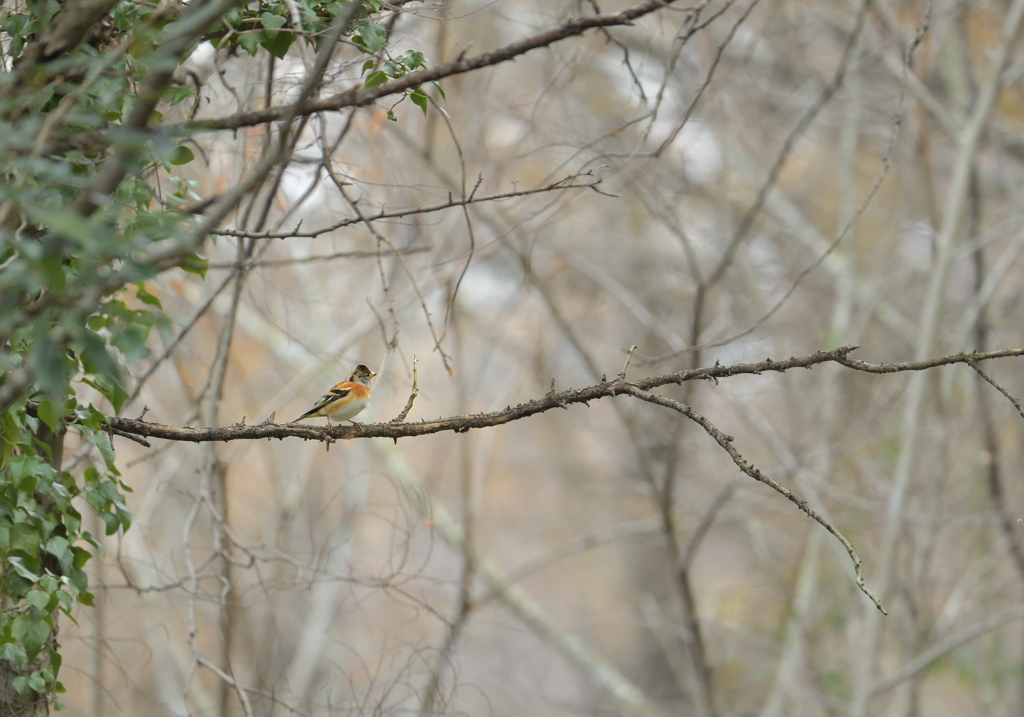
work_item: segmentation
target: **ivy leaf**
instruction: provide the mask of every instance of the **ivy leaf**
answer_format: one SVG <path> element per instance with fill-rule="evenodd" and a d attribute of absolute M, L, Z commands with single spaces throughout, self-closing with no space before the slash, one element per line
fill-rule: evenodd
<path fill-rule="evenodd" d="M 77 352 L 83 368 L 86 373 L 96 376 L 118 376 L 119 370 L 116 363 L 109 353 L 104 340 L 92 330 L 80 331 L 80 340 L 74 348 Z"/>
<path fill-rule="evenodd" d="M 50 627 L 46 620 L 33 620 L 29 615 L 19 615 L 12 623 L 11 631 L 16 640 L 21 643 L 25 650 L 28 662 L 33 661 L 45 643 L 50 633 Z"/>
<path fill-rule="evenodd" d="M 428 97 L 419 87 L 410 93 L 409 96 L 412 102 L 419 107 L 420 107 L 426 117 L 428 110 Z"/>
<path fill-rule="evenodd" d="M 119 517 L 116 514 L 108 512 L 100 512 L 99 517 L 104 521 L 106 535 L 112 535 L 116 533 L 121 524 Z"/>
<path fill-rule="evenodd" d="M 384 28 L 371 23 L 367 23 L 360 26 L 353 35 L 351 39 L 360 49 L 369 54 L 373 54 L 380 51 L 384 47 L 386 39 L 386 32 Z"/>
<path fill-rule="evenodd" d="M 95 380 L 83 379 L 83 382 L 99 391 L 113 406 L 115 413 L 119 413 L 128 396 L 127 392 L 115 381 L 104 375 L 97 375 Z"/>
<path fill-rule="evenodd" d="M 49 400 L 44 400 L 38 405 L 37 413 L 38 417 L 56 434 L 61 423 L 61 414 L 60 410 L 56 404 Z"/>
<path fill-rule="evenodd" d="M 42 693 L 45 689 L 45 681 L 39 671 L 35 671 L 29 676 L 28 683 L 30 688 L 36 692 Z"/>
<path fill-rule="evenodd" d="M 259 47 L 265 40 L 265 36 L 263 32 L 248 32 L 238 35 L 238 44 L 251 55 L 255 56 Z"/>
<path fill-rule="evenodd" d="M 425 65 L 426 61 L 424 56 L 421 52 L 414 50 L 410 50 L 403 54 L 403 63 L 411 70 L 415 70 Z"/>
<path fill-rule="evenodd" d="M 2 651 L 0 651 L 0 658 L 17 664 L 21 664 L 28 660 L 24 648 L 19 644 L 15 642 L 10 642 L 3 645 Z"/>
<path fill-rule="evenodd" d="M 50 602 L 51 596 L 45 592 L 40 590 L 32 590 L 25 596 L 28 603 L 42 612 L 48 612 L 47 608 Z"/>
<path fill-rule="evenodd" d="M 115 508 L 117 516 L 124 530 L 126 531 L 130 528 L 132 520 L 131 512 L 121 503 L 116 503 Z"/>
<path fill-rule="evenodd" d="M 39 580 L 39 576 L 25 566 L 23 558 L 17 557 L 9 557 L 8 561 L 18 574 L 22 577 L 34 583 Z"/>
<path fill-rule="evenodd" d="M 265 39 L 260 43 L 264 48 L 278 59 L 283 59 L 287 53 L 290 46 L 294 41 L 296 37 L 293 32 L 279 31 L 265 31 Z"/>
<path fill-rule="evenodd" d="M 50 538 L 45 547 L 46 552 L 47 552 L 59 559 L 67 552 L 70 545 L 69 541 L 61 536 L 57 535 Z"/>
<path fill-rule="evenodd" d="M 80 569 L 84 567 L 87 562 L 92 556 L 89 551 L 76 546 L 72 546 L 73 560 L 73 567 Z"/>
<path fill-rule="evenodd" d="M 12 685 L 18 694 L 25 697 L 30 690 L 28 682 L 28 677 L 24 676 L 17 676 L 12 681 Z"/>
<path fill-rule="evenodd" d="M 274 30 L 281 28 L 286 24 L 286 19 L 282 16 L 273 14 L 269 12 L 264 12 L 261 16 L 261 22 L 264 28 Z"/>
<path fill-rule="evenodd" d="M 378 70 L 371 73 L 364 82 L 364 86 L 367 88 L 371 88 L 379 86 L 385 83 L 388 79 L 387 75 L 383 70 Z"/>

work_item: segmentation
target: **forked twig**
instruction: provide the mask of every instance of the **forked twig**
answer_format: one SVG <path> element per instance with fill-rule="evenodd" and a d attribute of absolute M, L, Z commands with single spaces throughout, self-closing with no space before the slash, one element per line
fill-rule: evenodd
<path fill-rule="evenodd" d="M 781 484 L 766 476 L 746 460 L 733 445 L 734 438 L 720 431 L 709 420 L 689 406 L 667 398 L 646 392 L 632 385 L 627 384 L 622 391 L 641 400 L 668 408 L 682 414 L 702 427 L 727 453 L 741 471 L 755 480 L 768 486 L 792 502 L 803 512 L 821 525 L 842 543 L 853 563 L 858 587 L 875 605 L 884 614 L 888 613 L 878 599 L 866 585 L 861 572 L 861 560 L 846 537 L 841 533 L 828 521 L 810 507 L 806 501 L 802 500 Z"/>

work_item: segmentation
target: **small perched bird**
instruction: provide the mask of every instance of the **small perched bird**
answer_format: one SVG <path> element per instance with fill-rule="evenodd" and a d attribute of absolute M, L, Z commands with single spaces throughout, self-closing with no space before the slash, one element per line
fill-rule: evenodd
<path fill-rule="evenodd" d="M 364 365 L 360 364 L 356 367 L 348 378 L 331 388 L 315 403 L 311 409 L 293 421 L 293 423 L 307 418 L 318 417 L 327 417 L 329 427 L 331 416 L 340 421 L 349 420 L 354 424 L 359 425 L 353 418 L 365 408 L 371 396 L 370 381 L 376 374 Z"/>

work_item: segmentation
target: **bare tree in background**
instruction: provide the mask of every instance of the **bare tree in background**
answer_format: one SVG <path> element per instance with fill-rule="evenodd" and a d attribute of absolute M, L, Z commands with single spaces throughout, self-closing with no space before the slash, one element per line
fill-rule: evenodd
<path fill-rule="evenodd" d="M 200 28 L 201 4 L 179 14 L 196 49 L 166 77 L 139 127 L 179 147 L 143 178 L 161 202 L 180 199 L 195 228 L 150 276 L 129 276 L 118 289 L 128 308 L 163 302 L 145 357 L 131 360 L 124 403 L 101 420 L 114 443 L 133 523 L 101 539 L 107 555 L 88 564 L 96 607 L 79 607 L 59 631 L 69 714 L 459 714 L 926 715 L 1024 713 L 1024 559 L 1020 499 L 1022 314 L 1023 0 L 996 3 L 731 1 L 420 3 L 338 4 L 323 29 L 309 24 L 321 5 L 290 0 L 275 8 L 224 5 Z M 380 373 L 360 427 L 287 423 L 360 362 Z M 105 39 L 95 54 L 142 52 L 110 28 L 110 3 L 68 35 L 55 20 L 7 70 L 49 67 L 91 27 Z M 83 218 L 106 211 L 102 181 L 131 152 L 101 127 L 58 149 L 108 158 L 73 208 Z M 28 364 L 4 365 L 0 409 L 45 416 Z M 103 465 L 102 446 L 67 437 L 62 468 L 75 477 Z M 44 218 L 8 209 L 0 225 L 11 232 Z M 180 271 L 206 259 L 206 279 Z M 244 7 L 237 25 L 211 23 Z M 5 54 L 20 30 L 6 23 Z"/>

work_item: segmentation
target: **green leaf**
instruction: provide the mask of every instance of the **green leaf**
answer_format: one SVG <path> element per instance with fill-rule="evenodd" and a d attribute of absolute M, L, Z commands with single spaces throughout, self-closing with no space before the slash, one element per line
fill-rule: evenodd
<path fill-rule="evenodd" d="M 363 51 L 370 54 L 378 52 L 384 47 L 386 40 L 386 32 L 385 28 L 371 23 L 367 23 L 360 26 L 353 35 L 351 39 Z"/>
<path fill-rule="evenodd" d="M 251 55 L 255 56 L 259 47 L 265 40 L 265 36 L 263 32 L 248 32 L 238 35 L 238 44 Z"/>
<path fill-rule="evenodd" d="M 84 531 L 80 537 L 87 542 L 96 550 L 99 555 L 104 556 L 106 555 L 106 550 L 104 546 L 95 539 L 90 532 Z M 88 555 L 88 552 L 83 549 L 77 548 L 75 550 L 81 550 Z M 74 565 L 79 568 L 84 567 L 84 562 L 80 565 Z M 76 554 L 76 563 L 77 561 L 77 552 Z M 89 556 L 85 559 L 88 560 Z"/>
<path fill-rule="evenodd" d="M 130 511 L 123 504 L 117 503 L 115 507 L 116 512 L 124 531 L 126 531 L 130 528 L 132 520 L 132 516 Z"/>
<path fill-rule="evenodd" d="M 447 101 L 446 100 L 446 94 L 439 81 L 434 81 L 431 83 L 435 86 L 443 100 Z"/>
<path fill-rule="evenodd" d="M 27 203 L 23 206 L 27 215 L 34 221 L 41 225 L 48 227 L 57 235 L 62 235 L 86 243 L 94 239 L 94 230 L 90 227 L 87 219 L 77 212 L 60 207 L 50 206 L 45 207 Z"/>
<path fill-rule="evenodd" d="M 113 407 L 115 412 L 120 412 L 121 409 L 128 396 L 127 392 L 115 381 L 104 375 L 97 375 L 95 380 L 83 379 L 83 382 L 97 389 L 110 402 Z"/>
<path fill-rule="evenodd" d="M 55 403 L 48 400 L 43 400 L 39 405 L 37 411 L 38 417 L 55 433 L 57 433 L 62 422 L 60 409 Z"/>
<path fill-rule="evenodd" d="M 94 433 L 86 437 L 89 442 L 97 446 L 103 458 L 108 471 L 114 472 L 116 469 L 114 462 L 115 458 L 115 453 L 113 447 L 110 442 L 110 437 L 105 433 Z M 97 484 L 101 481 L 97 479 Z"/>
<path fill-rule="evenodd" d="M 183 145 L 177 145 L 174 149 L 171 155 L 170 164 L 178 166 L 187 164 L 195 159 L 194 154 L 189 148 Z"/>
<path fill-rule="evenodd" d="M 105 341 L 96 332 L 89 330 L 82 330 L 80 337 L 80 341 L 75 344 L 83 368 L 85 372 L 99 378 L 100 376 L 115 377 L 119 375 L 119 370 L 117 364 L 108 351 Z M 109 390 L 105 387 L 93 386 L 102 391 Z"/>
<path fill-rule="evenodd" d="M 371 73 L 364 82 L 364 86 L 367 88 L 373 88 L 381 85 L 388 81 L 388 75 L 383 70 L 378 70 Z"/>
<path fill-rule="evenodd" d="M 410 93 L 409 96 L 412 102 L 421 108 L 421 109 L 426 117 L 428 110 L 428 97 L 419 87 Z"/>
<path fill-rule="evenodd" d="M 39 576 L 25 566 L 23 558 L 13 556 L 8 558 L 9 564 L 14 568 L 18 575 L 34 583 L 39 580 Z"/>
<path fill-rule="evenodd" d="M 116 514 L 108 512 L 102 512 L 98 514 L 105 524 L 106 535 L 112 535 L 116 533 L 121 524 L 120 518 Z"/>
<path fill-rule="evenodd" d="M 286 18 L 282 16 L 273 14 L 265 11 L 261 16 L 261 22 L 264 28 L 275 30 L 283 27 L 286 23 Z"/>
<path fill-rule="evenodd" d="M 207 258 L 197 253 L 190 253 L 183 260 L 181 267 L 184 271 L 197 275 L 204 279 L 208 270 L 209 262 Z"/>
<path fill-rule="evenodd" d="M 40 322 L 35 327 L 35 332 L 30 349 L 31 353 L 29 357 L 35 367 L 38 385 L 44 392 L 52 396 L 58 396 L 63 394 L 69 380 L 68 369 L 63 360 L 62 353 L 50 334 L 50 329 L 45 322 Z"/>
<path fill-rule="evenodd" d="M 27 695 L 30 690 L 28 682 L 28 677 L 24 676 L 17 676 L 12 681 L 12 685 L 18 694 L 21 696 Z"/>
<path fill-rule="evenodd" d="M 32 590 L 25 596 L 28 603 L 43 612 L 48 612 L 47 608 L 52 597 L 46 592 L 39 590 Z"/>
<path fill-rule="evenodd" d="M 135 322 L 123 327 L 112 339 L 113 345 L 120 350 L 122 354 L 132 360 L 136 360 L 149 356 L 149 350 L 145 343 L 149 333 L 149 325 L 142 322 Z"/>
<path fill-rule="evenodd" d="M 162 310 L 162 304 L 159 298 L 148 291 L 144 282 L 138 282 L 136 285 L 136 297 L 145 304 L 150 305 Z"/>
<path fill-rule="evenodd" d="M 27 657 L 24 648 L 19 644 L 15 642 L 10 642 L 3 645 L 2 651 L 0 651 L 0 658 L 17 664 L 21 664 L 27 661 Z"/>
<path fill-rule="evenodd" d="M 73 545 L 72 549 L 73 555 L 73 566 L 76 568 L 83 568 L 92 556 L 89 551 Z"/>
<path fill-rule="evenodd" d="M 12 622 L 12 636 L 23 645 L 28 662 L 33 661 L 45 643 L 50 633 L 50 625 L 44 620 L 32 620 L 30 616 L 20 615 Z"/>
<path fill-rule="evenodd" d="M 59 559 L 67 552 L 70 545 L 69 541 L 61 536 L 57 535 L 50 538 L 45 547 L 46 552 L 47 552 Z"/>
<path fill-rule="evenodd" d="M 369 59 L 362 65 L 361 75 L 365 75 L 366 71 L 373 69 L 377 62 L 373 59 Z"/>
<path fill-rule="evenodd" d="M 421 52 L 414 50 L 409 50 L 404 55 L 404 61 L 409 69 L 414 70 L 426 65 L 426 61 L 424 56 Z"/>
<path fill-rule="evenodd" d="M 29 677 L 28 683 L 30 688 L 35 691 L 41 693 L 45 691 L 46 684 L 43 678 L 39 672 L 35 670 Z"/>
<path fill-rule="evenodd" d="M 60 292 L 64 290 L 66 281 L 65 268 L 65 262 L 61 255 L 56 253 L 48 254 L 42 258 L 41 263 L 46 285 L 53 291 Z"/>
<path fill-rule="evenodd" d="M 177 105 L 177 104 L 186 99 L 195 95 L 194 91 L 191 87 L 185 86 L 173 86 L 168 88 L 164 91 L 164 95 L 171 106 Z"/>
<path fill-rule="evenodd" d="M 77 569 L 71 569 L 62 579 L 79 591 L 85 591 L 88 586 L 88 576 L 84 571 Z"/>
<path fill-rule="evenodd" d="M 293 32 L 279 31 L 265 31 L 266 38 L 260 43 L 264 48 L 278 59 L 283 59 L 287 53 L 289 48 L 297 36 Z"/>

